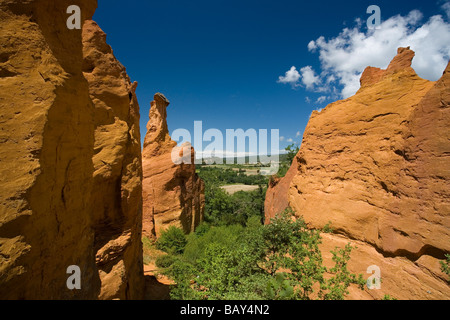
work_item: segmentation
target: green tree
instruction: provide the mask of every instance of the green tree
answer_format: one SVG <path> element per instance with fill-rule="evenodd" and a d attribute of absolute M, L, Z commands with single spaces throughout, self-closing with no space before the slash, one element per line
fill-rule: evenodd
<path fill-rule="evenodd" d="M 187 243 L 186 236 L 182 230 L 174 226 L 170 226 L 167 230 L 163 231 L 156 243 L 157 248 L 168 253 L 182 254 Z"/>
<path fill-rule="evenodd" d="M 279 177 L 284 177 L 292 164 L 293 161 L 295 157 L 299 151 L 299 146 L 294 144 L 293 144 L 286 146 L 285 151 L 288 152 L 284 155 L 284 159 L 281 163 L 280 168 L 276 176 Z"/>
<path fill-rule="evenodd" d="M 294 218 L 292 209 L 287 211 L 273 219 L 269 225 L 263 226 L 258 216 L 249 217 L 245 227 L 238 225 L 209 226 L 200 228 L 201 232 L 190 235 L 183 254 L 174 262 L 170 260 L 165 272 L 178 283 L 171 297 L 179 299 L 250 299 L 343 299 L 348 293 L 348 287 L 353 283 L 364 286 L 362 275 L 356 276 L 348 271 L 347 264 L 350 258 L 352 248 L 349 244 L 344 249 L 337 248 L 333 252 L 334 267 L 329 269 L 324 266 L 319 246 L 321 239 L 319 230 L 309 229 L 302 218 Z"/>
<path fill-rule="evenodd" d="M 266 241 L 267 257 L 265 264 L 267 269 L 271 274 L 275 274 L 280 269 L 289 271 L 286 275 L 287 279 L 290 280 L 295 289 L 294 295 L 295 299 L 309 300 L 315 292 L 319 298 L 326 299 L 343 299 L 348 292 L 347 289 L 353 282 L 363 288 L 364 282 L 362 275 L 358 277 L 347 270 L 347 265 L 352 248 L 349 244 L 343 249 L 337 249 L 332 251 L 335 267 L 328 269 L 323 265 L 322 255 L 319 246 L 321 242 L 320 230 L 309 229 L 302 218 L 293 219 L 294 212 L 288 208 L 284 213 L 278 216 L 266 227 L 264 237 Z M 317 284 L 319 288 L 316 293 L 313 288 Z M 327 273 L 332 276 L 328 278 L 323 277 Z"/>
<path fill-rule="evenodd" d="M 287 152 L 286 157 L 286 161 L 289 165 L 289 167 L 292 163 L 295 157 L 299 151 L 299 146 L 294 144 L 290 144 L 292 145 L 288 145 L 285 149 Z"/>

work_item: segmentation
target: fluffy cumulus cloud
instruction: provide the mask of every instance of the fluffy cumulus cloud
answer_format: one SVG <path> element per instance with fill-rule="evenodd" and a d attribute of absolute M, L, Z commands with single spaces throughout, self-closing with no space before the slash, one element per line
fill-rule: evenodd
<path fill-rule="evenodd" d="M 289 84 L 293 87 L 297 87 L 302 86 L 306 87 L 306 89 L 311 90 L 316 90 L 317 85 L 321 83 L 320 77 L 314 71 L 311 66 L 306 66 L 300 69 L 300 73 L 294 65 L 285 74 L 284 76 L 279 76 L 278 83 Z"/>
<path fill-rule="evenodd" d="M 307 89 L 312 90 L 321 82 L 319 77 L 312 68 L 311 66 L 306 66 L 300 69 L 301 75 L 301 81 L 306 88 Z"/>
<path fill-rule="evenodd" d="M 386 68 L 391 60 L 396 54 L 397 48 L 410 46 L 416 53 L 412 66 L 421 77 L 431 80 L 439 79 L 450 57 L 450 26 L 448 22 L 449 16 L 435 15 L 424 21 L 422 13 L 416 9 L 405 16 L 397 15 L 382 22 L 379 29 L 368 30 L 365 24 L 358 19 L 354 28 L 345 28 L 337 37 L 329 39 L 321 37 L 308 43 L 308 50 L 314 53 L 318 53 L 322 70 L 318 76 L 310 66 L 301 68 L 296 83 L 301 80 L 307 89 L 316 92 L 325 92 L 331 96 L 337 95 L 344 98 L 351 96 L 360 88 L 359 80 L 362 73 L 367 66 Z M 446 1 L 441 7 L 446 14 L 450 16 L 450 2 Z M 307 72 L 306 83 L 304 81 L 304 68 Z"/>
<path fill-rule="evenodd" d="M 279 83 L 290 84 L 293 86 L 297 86 L 300 78 L 301 77 L 295 66 L 292 66 L 291 69 L 286 72 L 284 76 L 280 76 L 278 80 Z"/>

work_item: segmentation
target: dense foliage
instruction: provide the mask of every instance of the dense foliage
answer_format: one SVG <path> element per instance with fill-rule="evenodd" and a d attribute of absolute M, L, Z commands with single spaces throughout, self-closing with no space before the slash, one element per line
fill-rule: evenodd
<path fill-rule="evenodd" d="M 319 246 L 321 238 L 318 230 L 310 230 L 301 218 L 293 219 L 292 211 L 287 211 L 277 217 L 268 225 L 262 225 L 259 216 L 252 216 L 245 221 L 245 226 L 238 224 L 227 225 L 223 224 L 218 226 L 204 223 L 194 233 L 187 236 L 188 241 L 182 254 L 173 253 L 158 264 L 164 267 L 163 272 L 178 283 L 171 291 L 172 299 L 310 299 L 314 298 L 325 299 L 343 299 L 348 292 L 347 288 L 352 282 L 364 286 L 364 281 L 361 275 L 359 277 L 347 271 L 347 265 L 352 247 L 348 245 L 342 249 L 337 248 L 333 253 L 334 268 L 328 268 L 324 266 Z"/>
<path fill-rule="evenodd" d="M 241 166 L 239 166 L 233 170 L 233 168 L 226 168 L 211 166 L 197 166 L 199 175 L 207 184 L 212 185 L 244 184 L 247 185 L 267 185 L 267 177 L 258 174 L 252 175 L 246 175 L 246 169 Z"/>
<path fill-rule="evenodd" d="M 205 220 L 214 225 L 224 225 L 239 224 L 244 226 L 248 218 L 252 216 L 258 216 L 263 222 L 264 214 L 264 204 L 267 181 L 266 177 L 260 175 L 250 176 L 246 177 L 244 173 L 235 171 L 231 169 L 226 169 L 215 167 L 201 167 L 198 174 L 205 181 Z M 251 192 L 238 192 L 232 195 L 227 194 L 220 186 L 235 182 L 244 184 L 247 182 L 253 185 L 259 185 L 259 189 Z"/>
<path fill-rule="evenodd" d="M 329 226 L 321 230 L 309 229 L 303 219 L 294 217 L 294 212 L 290 209 L 279 215 L 268 225 L 264 225 L 264 201 L 268 178 L 259 175 L 247 176 L 242 168 L 234 169 L 213 166 L 199 166 L 198 175 L 205 181 L 205 221 L 197 227 L 195 233 L 185 236 L 180 229 L 170 228 L 161 235 L 156 246 L 169 254 L 158 257 L 156 264 L 162 272 L 174 280 L 176 284 L 171 291 L 171 298 L 176 299 L 233 299 L 244 300 L 267 299 L 344 299 L 350 284 L 355 283 L 362 287 L 365 283 L 361 275 L 357 276 L 348 272 L 347 267 L 352 247 L 338 248 L 333 252 L 334 267 L 328 268 L 324 266 L 319 246 L 321 242 L 320 232 L 329 232 Z M 231 196 L 219 187 L 234 183 L 258 185 L 258 190 L 250 192 L 237 192 Z M 285 167 L 289 167 L 299 148 L 290 145 L 283 161 Z"/>

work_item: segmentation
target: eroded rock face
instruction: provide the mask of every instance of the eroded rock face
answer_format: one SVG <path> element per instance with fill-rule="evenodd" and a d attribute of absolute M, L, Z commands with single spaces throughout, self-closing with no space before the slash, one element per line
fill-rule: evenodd
<path fill-rule="evenodd" d="M 167 115 L 166 110 L 169 104 L 168 98 L 158 92 L 152 100 L 143 151 L 143 234 L 149 237 L 159 236 L 162 231 L 173 225 L 183 229 L 187 233 L 191 232 L 203 220 L 204 208 L 204 183 L 195 172 L 194 155 L 194 149 L 187 143 L 180 147 L 176 147 L 177 143 L 170 138 L 166 120 Z M 183 161 L 176 161 L 191 159 L 190 164 Z M 172 160 L 172 152 L 175 147 L 174 158 Z"/>
<path fill-rule="evenodd" d="M 90 20 L 83 30 L 70 30 L 66 27 L 67 9 L 74 2 L 63 0 L 56 1 L 40 0 L 18 1 L 0 0 L 0 142 L 0 299 L 81 299 L 138 298 L 143 288 L 141 233 L 141 158 L 139 144 L 139 113 L 133 85 L 105 42 L 104 33 Z M 68 290 L 66 283 L 68 277 L 67 268 L 72 265 L 80 266 L 81 273 L 81 290 Z M 81 0 L 76 3 L 81 9 L 82 23 L 91 18 L 98 2 L 91 0 Z"/>
<path fill-rule="evenodd" d="M 88 20 L 83 27 L 83 52 L 84 56 L 83 73 L 89 84 L 89 93 L 94 105 L 94 115 L 95 133 L 93 162 L 94 168 L 94 186 L 91 196 L 93 200 L 92 218 L 95 235 L 94 248 L 96 252 L 96 261 L 102 285 L 100 299 L 136 299 L 141 297 L 143 292 L 143 269 L 141 236 L 142 230 L 142 170 L 139 123 L 139 107 L 135 92 L 138 83 L 131 83 L 125 69 L 114 56 L 111 48 L 106 42 L 106 35 L 94 21 Z"/>
<path fill-rule="evenodd" d="M 287 198 L 289 205 L 313 227 L 321 228 L 331 220 L 335 232 L 324 239 L 323 250 L 328 252 L 336 245 L 350 242 L 359 247 L 353 252 L 350 267 L 352 272 L 365 274 L 368 266 L 377 265 L 381 268 L 382 290 L 351 291 L 351 298 L 382 298 L 385 293 L 401 299 L 444 299 L 450 297 L 450 290 L 445 276 L 439 271 L 439 259 L 444 259 L 444 253 L 450 251 L 450 208 L 449 204 L 450 156 L 449 70 L 448 66 L 439 82 L 432 82 L 419 78 L 410 65 L 415 53 L 408 48 L 400 48 L 397 55 L 386 70 L 368 67 L 361 77 L 361 88 L 353 97 L 330 104 L 321 112 L 314 111 L 306 129 L 295 167 L 295 175 L 286 177 L 284 184 L 289 184 L 288 192 L 281 188 L 279 196 Z"/>
<path fill-rule="evenodd" d="M 296 175 L 298 167 L 298 161 L 296 156 L 293 160 L 291 166 L 284 177 L 280 178 L 276 177 L 272 177 L 269 182 L 268 188 L 266 194 L 264 206 L 265 211 L 265 224 L 269 224 L 272 218 L 273 218 L 278 214 L 282 212 L 289 207 L 288 192 L 292 178 Z"/>
<path fill-rule="evenodd" d="M 81 30 L 70 30 L 66 27 L 67 7 L 74 3 L 68 0 L 54 1 L 14 1 L 0 0 L 0 9 L 0 138 L 0 297 L 7 299 L 49 299 L 96 298 L 100 291 L 100 281 L 95 263 L 94 236 L 92 229 L 92 210 L 91 193 L 93 186 L 93 166 L 94 138 L 93 105 L 89 95 L 88 84 L 82 73 L 83 56 L 82 51 Z M 82 290 L 68 290 L 66 269 L 71 265 L 79 265 L 82 275 Z M 82 21 L 90 19 L 96 9 L 96 1 L 81 0 L 77 2 L 82 8 Z"/>

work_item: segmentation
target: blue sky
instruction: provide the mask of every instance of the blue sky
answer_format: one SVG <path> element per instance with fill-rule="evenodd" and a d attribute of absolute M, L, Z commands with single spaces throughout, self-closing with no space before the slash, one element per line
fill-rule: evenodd
<path fill-rule="evenodd" d="M 450 54 L 449 42 L 446 37 L 450 32 L 448 14 L 450 5 L 445 1 L 324 1 L 250 0 L 136 1 L 100 0 L 94 19 L 107 34 L 107 42 L 112 46 L 115 55 L 126 68 L 131 79 L 139 83 L 137 93 L 141 111 L 141 133 L 143 141 L 151 101 L 155 92 L 163 92 L 171 102 L 168 111 L 168 125 L 171 132 L 179 127 L 193 130 L 194 121 L 201 120 L 204 128 L 231 129 L 279 129 L 284 140 L 279 143 L 283 149 L 290 141 L 299 142 L 312 110 L 322 108 L 352 91 L 363 63 L 384 68 L 392 58 L 397 44 L 412 41 L 418 58 L 419 53 L 436 56 L 436 68 L 440 69 Z M 365 11 L 371 3 L 380 6 L 382 22 L 389 20 L 378 34 L 378 44 L 369 49 L 371 35 L 364 23 L 370 15 Z M 293 67 L 300 77 L 297 81 L 282 83 L 277 80 Z M 430 67 L 425 56 L 417 67 L 432 81 L 438 72 L 425 74 Z M 305 70 L 313 70 L 312 84 L 303 79 Z M 355 62 L 344 70 L 342 60 Z M 430 33 L 421 39 L 418 29 Z M 367 41 L 355 42 L 359 35 L 365 37 Z M 397 37 L 389 38 L 401 29 L 403 34 Z M 341 35 L 345 27 L 354 31 Z M 437 15 L 442 17 L 431 22 L 430 17 Z M 361 52 L 368 52 L 367 57 L 361 60 Z M 347 54 L 342 56 L 342 41 Z M 435 40 L 444 35 L 441 41 Z"/>

